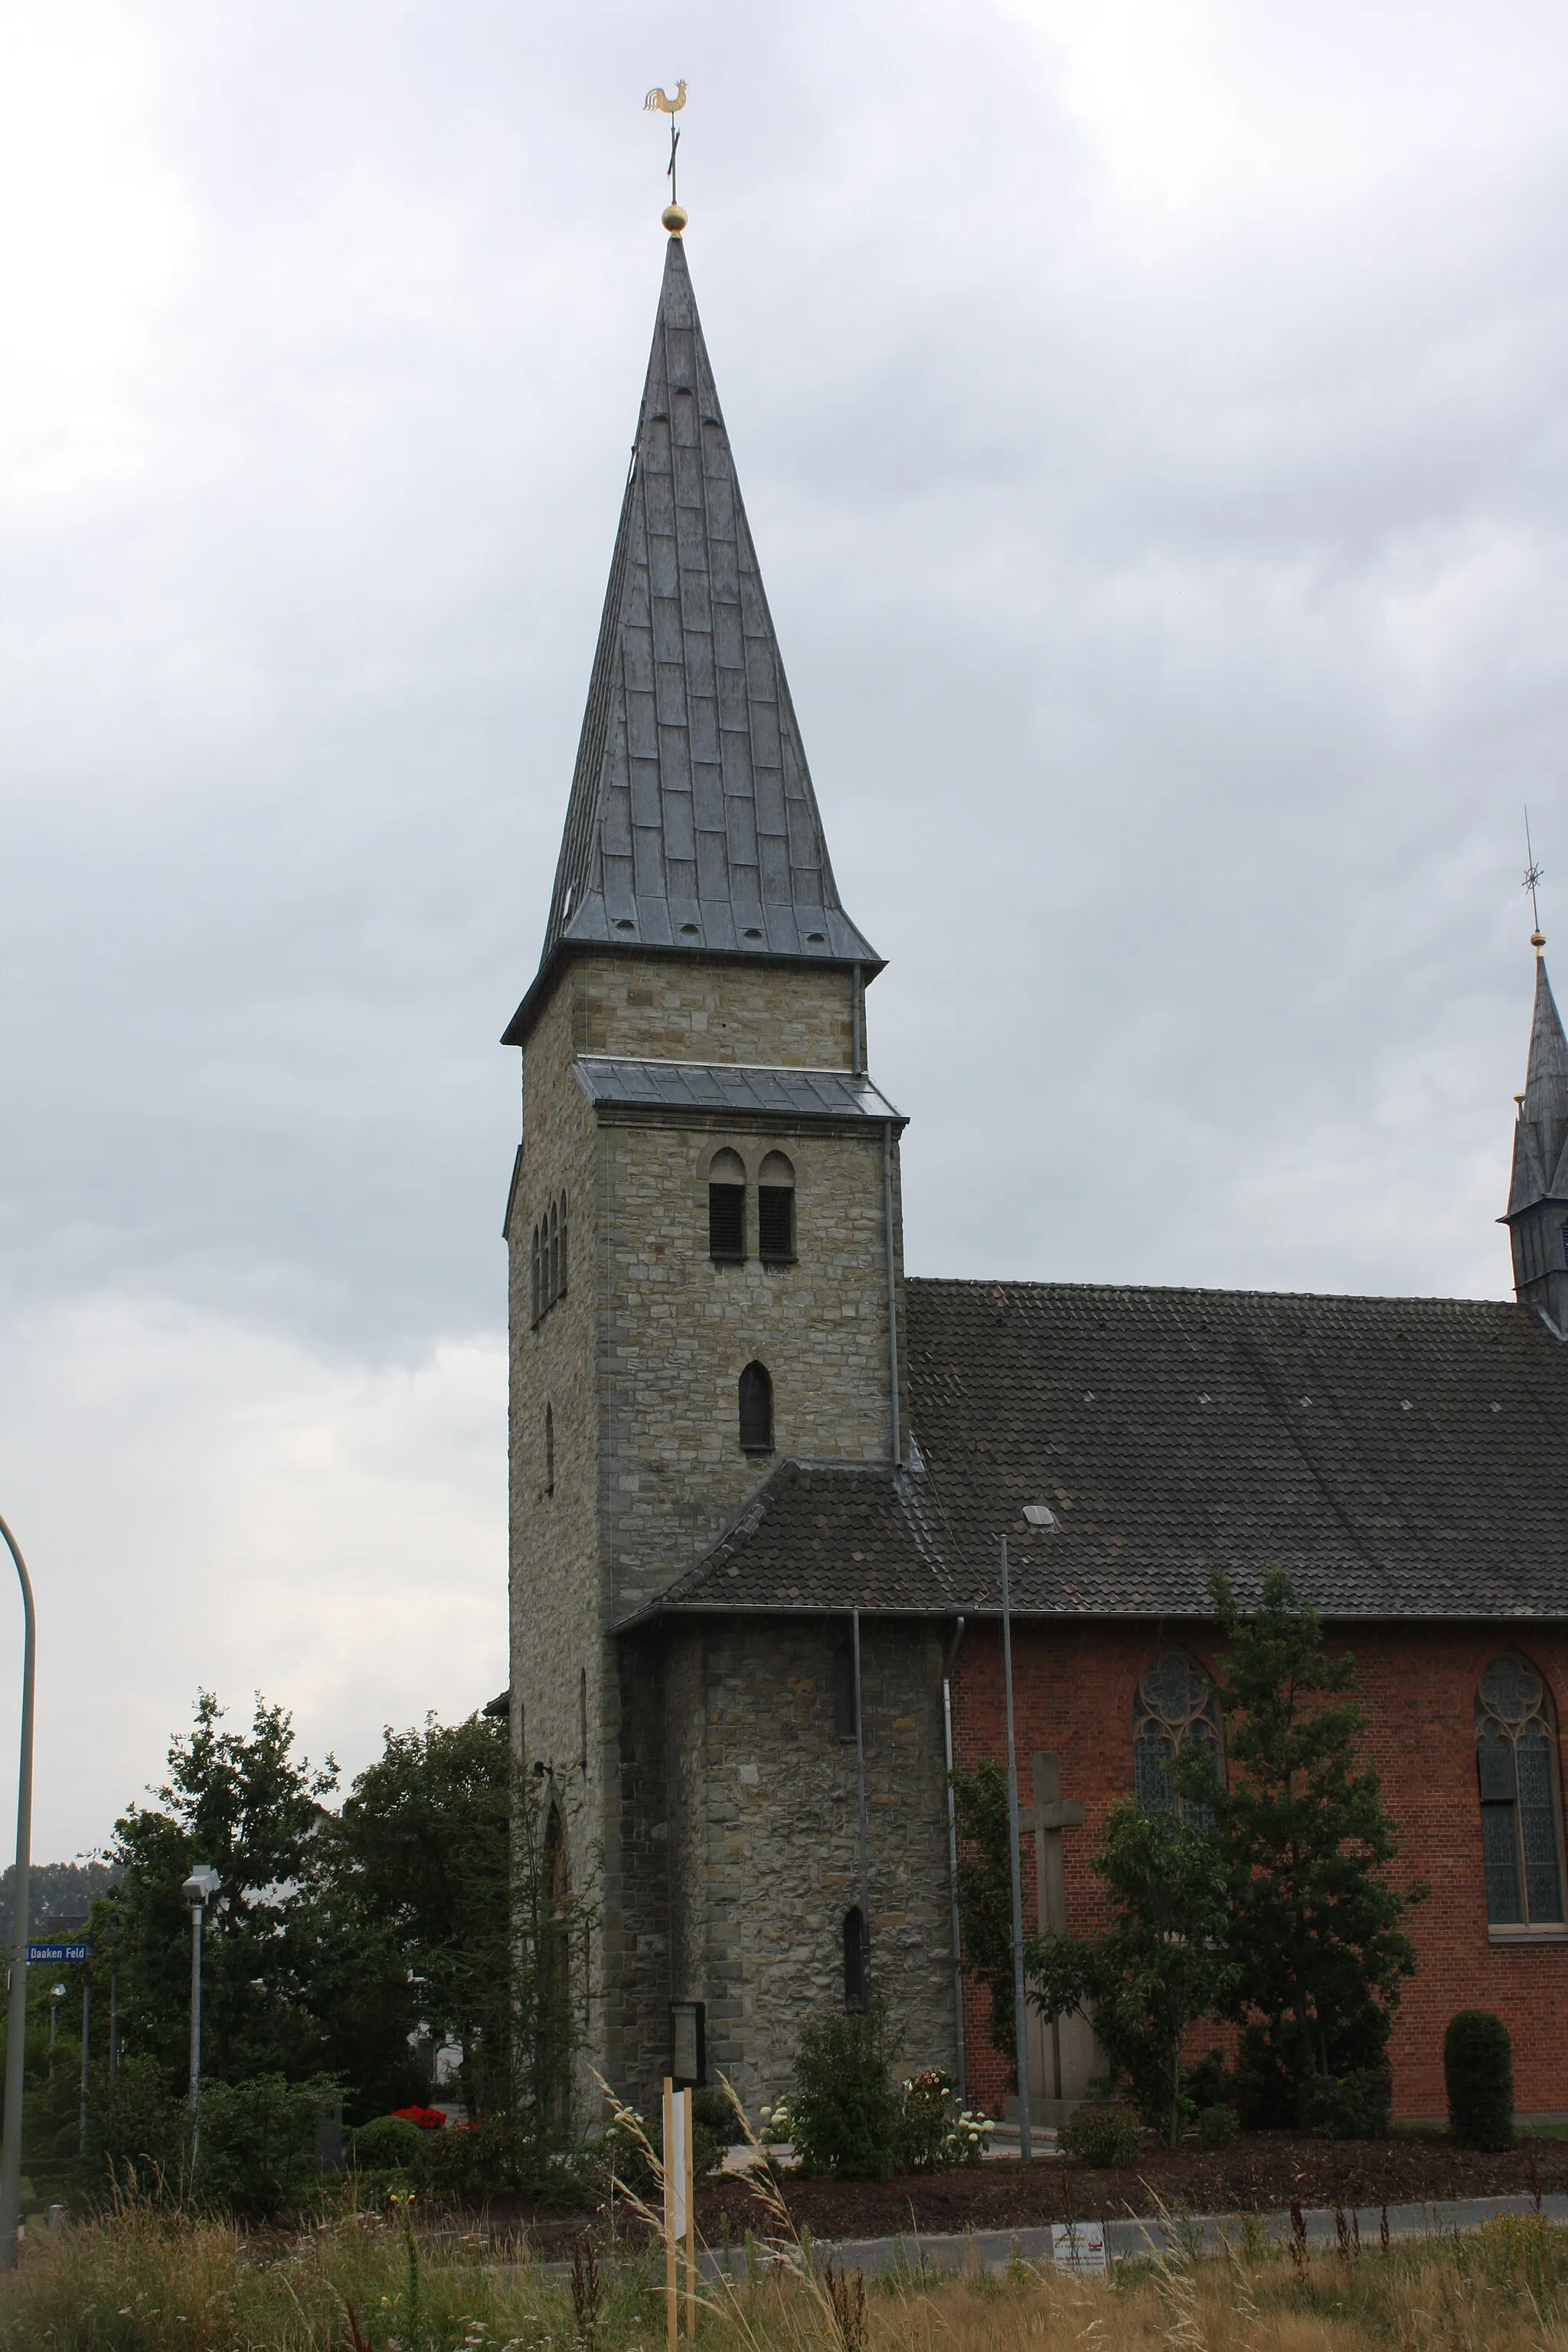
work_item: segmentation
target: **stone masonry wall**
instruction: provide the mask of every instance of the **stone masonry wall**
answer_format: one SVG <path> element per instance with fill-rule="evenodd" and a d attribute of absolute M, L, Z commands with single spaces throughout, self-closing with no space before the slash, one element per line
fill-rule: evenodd
<path fill-rule="evenodd" d="M 1513 2037 L 1516 2095 L 1521 2113 L 1568 2116 L 1568 1934 L 1534 1941 L 1489 1932 L 1481 1855 L 1473 1717 L 1477 1685 L 1489 1663 L 1505 1649 L 1520 1652 L 1544 1678 L 1561 1720 L 1568 1697 L 1568 1632 L 1560 1627 L 1405 1623 L 1330 1629 L 1330 1647 L 1353 1653 L 1372 1724 L 1370 1748 L 1401 1845 L 1395 1878 L 1432 1890 L 1406 1922 L 1418 1958 L 1415 1976 L 1405 1983 L 1391 2043 L 1396 2116 L 1440 2120 L 1446 2111 L 1441 2044 L 1448 2018 L 1461 2007 L 1483 2007 L 1502 2015 Z M 1015 1622 L 1015 1695 L 1022 1801 L 1028 1804 L 1028 1759 L 1037 1749 L 1058 1751 L 1062 1795 L 1085 1801 L 1085 1826 L 1064 1833 L 1068 1927 L 1081 1933 L 1101 1917 L 1101 1889 L 1090 1868 L 1109 1803 L 1131 1792 L 1131 1715 L 1139 1678 L 1166 1649 L 1182 1649 L 1212 1673 L 1217 1638 L 1214 1628 L 1085 1621 L 1046 1625 Z M 960 1653 L 955 1678 L 955 1745 L 959 1765 L 969 1769 L 983 1755 L 1005 1759 L 1000 1638 L 994 1625 L 971 1625 Z M 998 2112 L 1006 2090 L 1006 2063 L 989 2047 L 989 2001 L 973 1984 L 965 2005 L 970 2098 Z M 1025 1837 L 1026 1918 L 1035 1917 L 1034 1840 Z M 1194 2034 L 1194 2053 L 1230 2038 L 1206 2025 Z"/>
<path fill-rule="evenodd" d="M 725 2071 L 752 2110 L 787 2087 L 800 2024 L 842 2003 L 843 1915 L 860 1900 L 855 1741 L 839 1738 L 835 1715 L 834 1653 L 848 1633 L 844 1620 L 818 1618 L 685 1621 L 667 1629 L 657 1669 L 646 1645 L 636 1680 L 663 1679 L 666 1751 L 663 1769 L 649 1769 L 626 1742 L 628 1847 L 665 1847 L 670 1855 L 668 1933 L 647 1920 L 615 2011 L 623 2075 L 639 2102 L 651 2097 L 668 2062 L 668 1999 L 707 2001 L 709 2068 Z M 868 1808 L 868 1868 L 872 1982 L 887 1994 L 903 2032 L 906 2064 L 953 2066 L 955 2051 L 939 1640 L 921 1625 L 863 1622 L 862 1670 Z M 667 1804 L 663 1821 L 647 1819 L 648 1807 Z"/>

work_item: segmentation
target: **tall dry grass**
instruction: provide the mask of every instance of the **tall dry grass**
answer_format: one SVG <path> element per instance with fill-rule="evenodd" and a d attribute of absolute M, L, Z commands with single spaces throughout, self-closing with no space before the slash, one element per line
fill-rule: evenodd
<path fill-rule="evenodd" d="M 1309 2254 L 1265 2247 L 1256 2228 L 1237 2227 L 1225 2253 L 1200 2258 L 1187 2252 L 1122 2269 L 1113 2285 L 1061 2277 L 1016 2263 L 1004 2276 L 922 2277 L 915 2244 L 897 2275 L 868 2282 L 819 2268 L 759 2239 L 733 2251 L 731 2276 L 705 2283 L 698 2318 L 700 2352 L 1568 2352 L 1568 2232 L 1529 2217 L 1490 2223 L 1474 2236 Z M 497 2261 L 489 2243 L 422 2241 L 401 2213 L 349 2214 L 294 2239 L 268 2242 L 129 2202 L 103 2219 L 29 2245 L 16 2277 L 0 2283 L 0 2347 L 33 2352 L 663 2352 L 662 2261 L 579 2250 L 574 2273 Z"/>

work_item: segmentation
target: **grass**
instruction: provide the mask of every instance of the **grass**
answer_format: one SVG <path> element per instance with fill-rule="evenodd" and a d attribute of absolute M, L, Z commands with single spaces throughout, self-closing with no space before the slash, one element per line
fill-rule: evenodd
<path fill-rule="evenodd" d="M 894 2278 L 866 2283 L 814 2273 L 793 2244 L 737 2249 L 733 2284 L 704 2286 L 698 2352 L 1568 2352 L 1568 2232 L 1530 2215 L 1495 2220 L 1472 2235 L 1321 2253 L 1268 2249 L 1257 2226 L 1238 2223 L 1227 2252 L 1201 2260 L 1181 2253 L 1121 2269 L 1115 2284 L 1063 2278 L 1016 2263 L 1005 2276 L 929 2280 L 907 2267 Z M 247 2238 L 234 2228 L 133 2203 L 28 2245 L 16 2275 L 0 2283 L 0 2346 L 19 2352 L 635 2352 L 663 2347 L 662 2265 L 629 2255 L 597 2263 L 584 2252 L 565 2277 L 521 2262 L 498 2263 L 488 2243 L 421 2242 L 399 2213 L 348 2214 L 292 2238 Z"/>

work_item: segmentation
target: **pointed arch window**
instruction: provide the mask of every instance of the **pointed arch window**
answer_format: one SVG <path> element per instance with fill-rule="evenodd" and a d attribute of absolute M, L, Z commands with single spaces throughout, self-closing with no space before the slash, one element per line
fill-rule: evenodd
<path fill-rule="evenodd" d="M 863 2011 L 866 2005 L 868 1970 L 865 1921 L 861 1908 L 857 1905 L 845 1913 L 842 1924 L 842 1958 L 844 2007 L 847 2012 Z"/>
<path fill-rule="evenodd" d="M 793 1265 L 796 1255 L 795 1169 L 785 1153 L 775 1150 L 765 1155 L 759 1171 L 758 1192 L 758 1252 L 764 1266 Z"/>
<path fill-rule="evenodd" d="M 739 1432 L 742 1449 L 749 1453 L 772 1453 L 773 1445 L 773 1384 L 766 1367 L 755 1360 L 744 1367 L 738 1384 Z"/>
<path fill-rule="evenodd" d="M 1490 1665 L 1479 1685 L 1476 1712 L 1479 1794 L 1489 1924 L 1499 1927 L 1564 1924 L 1563 1875 L 1556 1727 L 1551 1700 L 1541 1676 L 1520 1656 L 1506 1653 Z"/>
<path fill-rule="evenodd" d="M 710 1165 L 708 1188 L 709 1254 L 715 1265 L 743 1265 L 746 1253 L 746 1166 L 736 1150 L 727 1149 L 715 1152 Z"/>
<path fill-rule="evenodd" d="M 1204 1671 L 1183 1652 L 1168 1652 L 1146 1671 L 1139 1685 L 1133 1712 L 1134 1792 L 1140 1807 L 1147 1812 L 1174 1808 L 1193 1827 L 1213 1827 L 1213 1812 L 1205 1806 L 1177 1796 L 1171 1779 L 1177 1758 L 1193 1742 L 1206 1749 L 1216 1779 L 1223 1769 L 1216 1706 L 1212 1685 Z"/>

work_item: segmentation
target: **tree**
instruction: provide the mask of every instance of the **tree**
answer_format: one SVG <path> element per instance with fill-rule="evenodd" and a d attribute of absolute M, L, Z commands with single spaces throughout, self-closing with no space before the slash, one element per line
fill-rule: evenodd
<path fill-rule="evenodd" d="M 990 2036 L 993 2047 L 1008 2060 L 1016 2086 L 1015 1981 L 1012 1928 L 1009 1809 L 1005 1774 L 994 1759 L 984 1759 L 970 1774 L 956 1769 L 952 1776 L 959 1837 L 958 1896 L 965 1969 L 987 1987 L 991 2002 Z"/>
<path fill-rule="evenodd" d="M 1414 1972 L 1415 1953 L 1400 1922 L 1426 1889 L 1399 1889 L 1385 1874 L 1398 1850 L 1375 1772 L 1362 1759 L 1368 1718 L 1358 1700 L 1354 1657 L 1328 1655 L 1317 1611 L 1299 1603 L 1288 1574 L 1267 1570 L 1257 1613 L 1245 1619 L 1225 1575 L 1215 1572 L 1210 1587 L 1226 1646 L 1217 1689 L 1232 1772 L 1227 1786 L 1218 1785 L 1206 1755 L 1190 1748 L 1176 1765 L 1176 1785 L 1186 1797 L 1212 1808 L 1224 1856 L 1229 1943 L 1237 1969 L 1223 1997 L 1223 2011 L 1244 2024 L 1243 2058 L 1257 2121 L 1295 2122 L 1313 2076 L 1337 2076 L 1382 2064 L 1402 1979 Z"/>
<path fill-rule="evenodd" d="M 156 1807 L 131 1806 L 116 1824 L 112 1854 L 122 1880 L 113 1905 L 123 2044 L 184 2080 L 186 2069 L 190 1984 L 190 1915 L 180 1889 L 196 1863 L 209 1863 L 218 1873 L 219 1890 L 205 1921 L 203 1969 L 203 2070 L 222 2080 L 277 2070 L 297 2079 L 319 2071 L 325 2041 L 311 1995 L 317 1972 L 325 1796 L 336 1787 L 337 1770 L 330 1756 L 319 1770 L 295 1756 L 291 1718 L 257 1697 L 249 1735 L 226 1728 L 216 1696 L 201 1692 L 191 1733 L 175 1737 L 168 1752 L 168 1780 L 154 1793 Z M 110 1903 L 102 1899 L 92 1907 L 96 1942 L 110 1926 Z"/>
<path fill-rule="evenodd" d="M 1211 2011 L 1234 1978 L 1237 1965 L 1226 1947 L 1226 1875 L 1219 1842 L 1213 1831 L 1179 1816 L 1173 1807 L 1146 1811 L 1131 1798 L 1111 1806 L 1106 1820 L 1104 1843 L 1092 1866 L 1108 1889 L 1110 1924 L 1094 1937 L 1056 1935 L 1032 1941 L 1026 1948 L 1029 1997 L 1048 2019 L 1088 2006 L 1102 2049 L 1132 2092 L 1147 2122 L 1166 2130 L 1172 2147 L 1177 2140 L 1184 2111 L 1183 2047 L 1190 2025 Z"/>
<path fill-rule="evenodd" d="M 383 1755 L 357 1777 L 331 1831 L 333 1908 L 375 1939 L 400 1980 L 396 2026 L 402 2036 L 423 2022 L 462 2043 L 465 2099 L 473 2116 L 507 2108 L 511 2103 L 511 1752 L 506 1722 L 477 1714 L 452 1727 L 427 1717 L 423 1730 L 385 1731 Z"/>

